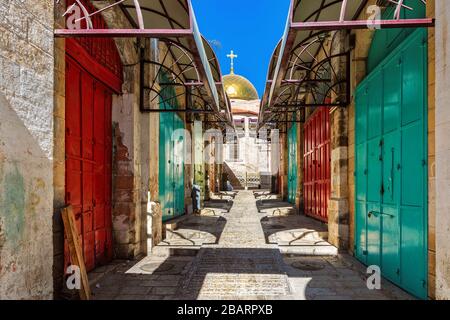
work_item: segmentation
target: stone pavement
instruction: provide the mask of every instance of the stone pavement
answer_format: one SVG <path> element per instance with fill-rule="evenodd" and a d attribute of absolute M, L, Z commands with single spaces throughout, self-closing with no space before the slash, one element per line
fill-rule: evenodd
<path fill-rule="evenodd" d="M 206 210 L 201 217 L 192 216 L 179 224 L 176 234 L 170 235 L 168 240 L 151 255 L 138 262 L 123 261 L 104 268 L 107 272 L 100 277 L 102 270 L 96 270 L 97 275 L 91 282 L 95 299 L 155 300 L 160 299 L 194 299 L 205 300 L 215 299 L 262 300 L 267 299 L 304 300 L 329 299 L 333 300 L 352 299 L 411 299 L 411 297 L 387 281 L 383 281 L 382 290 L 376 291 L 367 290 L 365 268 L 352 257 L 345 255 L 338 255 L 336 249 L 317 256 L 317 251 L 303 249 L 318 246 L 331 246 L 326 241 L 326 229 L 315 221 L 298 215 L 286 204 L 264 195 L 267 202 L 263 203 L 257 199 L 262 195 L 248 191 L 242 191 L 237 194 L 230 211 L 217 209 Z"/>
<path fill-rule="evenodd" d="M 182 286 L 178 292 L 179 296 L 188 299 L 263 299 L 269 295 L 281 296 L 289 294 L 290 290 L 287 276 L 284 270 L 282 258 L 276 245 L 266 245 L 265 237 L 252 193 L 247 191 L 238 193 L 232 210 L 224 217 L 227 221 L 225 228 L 217 245 L 207 245 L 202 247 L 192 266 Z"/>

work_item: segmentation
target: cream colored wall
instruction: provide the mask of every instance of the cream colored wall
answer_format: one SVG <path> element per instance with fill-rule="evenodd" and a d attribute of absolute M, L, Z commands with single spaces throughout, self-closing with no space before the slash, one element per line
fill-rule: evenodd
<path fill-rule="evenodd" d="M 34 1 L 28 0 L 0 1 L 0 196 L 0 299 L 52 299 L 54 291 L 52 277 L 54 247 L 52 238 L 54 182 L 53 178 L 54 154 L 54 106 L 53 91 L 55 87 L 54 78 L 54 43 L 53 38 L 54 18 L 53 13 L 54 1 L 50 0 Z"/>
<path fill-rule="evenodd" d="M 430 259 L 430 265 L 434 263 L 435 267 L 436 287 L 436 299 L 450 299 L 450 177 L 450 114 L 449 110 L 450 92 L 449 88 L 450 84 L 450 41 L 450 31 L 449 27 L 450 19 L 450 1 L 436 1 L 436 19 L 435 38 L 430 45 L 429 55 L 435 54 L 435 64 L 430 65 L 430 71 L 435 69 L 434 77 L 430 73 L 430 81 L 435 80 L 437 81 L 430 86 L 429 95 L 435 94 L 435 112 L 430 112 L 430 126 L 434 123 L 435 131 L 435 143 L 430 143 L 430 151 L 435 151 L 435 164 L 432 168 L 432 175 L 435 176 L 433 189 L 435 190 L 434 194 L 430 194 L 430 199 L 433 205 L 429 212 L 435 211 L 435 216 L 430 216 L 430 226 L 435 228 L 430 228 L 430 245 L 435 245 L 436 252 L 435 259 Z M 431 231 L 435 231 L 434 235 Z"/>

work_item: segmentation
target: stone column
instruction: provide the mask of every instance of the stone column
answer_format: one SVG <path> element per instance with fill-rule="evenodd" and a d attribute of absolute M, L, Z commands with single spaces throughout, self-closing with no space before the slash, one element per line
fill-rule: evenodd
<path fill-rule="evenodd" d="M 194 125 L 186 120 L 185 123 L 186 132 L 185 141 L 185 202 L 185 211 L 188 215 L 193 213 L 193 202 L 191 197 L 193 184 L 194 180 L 194 152 L 195 152 L 194 148 L 193 137 Z M 188 119 L 188 117 L 185 118 Z"/>
<path fill-rule="evenodd" d="M 54 248 L 53 275 L 54 299 L 60 299 L 63 290 L 64 276 L 64 229 L 61 214 L 61 209 L 66 206 L 65 195 L 65 88 L 65 76 L 66 64 L 65 39 L 54 39 L 54 113 L 54 151 L 53 155 L 54 159 L 53 172 L 54 201 L 53 226 L 53 244 Z M 65 22 L 63 16 L 65 9 L 65 1 L 62 1 L 60 6 L 55 6 L 55 28 L 63 28 Z"/>
<path fill-rule="evenodd" d="M 280 178 L 281 176 L 280 187 L 279 185 L 280 190 L 279 191 L 283 200 L 287 200 L 288 198 L 288 142 L 287 144 L 288 137 L 286 131 L 286 127 L 288 126 L 284 126 L 283 133 L 280 134 Z"/>
<path fill-rule="evenodd" d="M 147 250 L 150 251 L 163 240 L 162 208 L 159 200 L 159 142 L 160 120 L 160 116 L 157 112 L 150 114 L 150 127 L 149 131 L 150 141 L 150 148 L 149 152 L 150 156 L 149 173 L 149 185 L 150 201 L 155 203 L 151 210 L 147 210 L 148 217 L 147 220 L 147 236 L 148 240 Z M 151 51 L 149 53 L 151 61 L 153 59 L 157 61 L 159 54 L 159 45 L 157 39 L 152 39 L 149 46 Z M 145 70 L 149 73 L 148 79 L 154 79 L 156 71 L 156 67 L 152 65 L 149 65 L 149 69 Z M 153 109 L 159 109 L 159 104 L 155 103 L 149 106 Z M 154 96 L 150 96 L 150 100 L 154 99 Z M 155 99 L 157 102 L 159 99 Z"/>
<path fill-rule="evenodd" d="M 271 161 L 270 161 L 271 181 L 271 192 L 275 194 L 280 192 L 279 183 L 280 169 L 281 165 L 280 160 L 280 135 L 278 130 L 272 130 L 270 133 L 270 144 L 271 142 L 270 151 L 270 157 Z"/>
<path fill-rule="evenodd" d="M 344 250 L 348 249 L 349 243 L 349 208 L 348 169 L 348 113 L 347 109 L 341 108 L 336 108 L 330 112 L 331 144 L 331 196 L 328 205 L 328 216 L 329 242 L 339 249 Z"/>
<path fill-rule="evenodd" d="M 194 122 L 193 135 L 193 144 L 194 154 L 193 152 L 194 160 L 194 183 L 200 186 L 201 190 L 201 195 L 202 201 L 201 205 L 203 205 L 205 194 L 205 169 L 203 151 L 204 151 L 203 132 L 204 134 L 203 127 L 203 122 L 197 120 Z"/>

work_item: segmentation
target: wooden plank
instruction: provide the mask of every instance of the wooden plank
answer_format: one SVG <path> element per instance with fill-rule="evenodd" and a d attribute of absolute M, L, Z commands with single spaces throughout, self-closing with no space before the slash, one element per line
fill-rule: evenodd
<path fill-rule="evenodd" d="M 89 283 L 85 265 L 83 255 L 83 251 L 80 243 L 81 243 L 79 238 L 72 206 L 68 206 L 62 210 L 62 217 L 70 253 L 71 263 L 79 267 L 80 269 L 81 281 L 80 296 L 81 300 L 90 300 L 91 295 Z"/>

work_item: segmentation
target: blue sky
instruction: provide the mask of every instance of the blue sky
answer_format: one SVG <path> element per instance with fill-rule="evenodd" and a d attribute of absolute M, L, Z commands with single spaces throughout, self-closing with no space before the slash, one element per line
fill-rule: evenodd
<path fill-rule="evenodd" d="M 235 72 L 249 79 L 256 87 L 261 97 L 263 93 L 269 62 L 275 47 L 282 36 L 287 18 L 290 1 L 286 0 L 192 0 L 193 5 L 200 31 L 210 41 L 219 45 L 212 45 L 220 61 L 221 70 L 224 75 L 230 73 L 230 61 L 226 56 L 232 50 L 239 56 L 235 61 Z"/>

